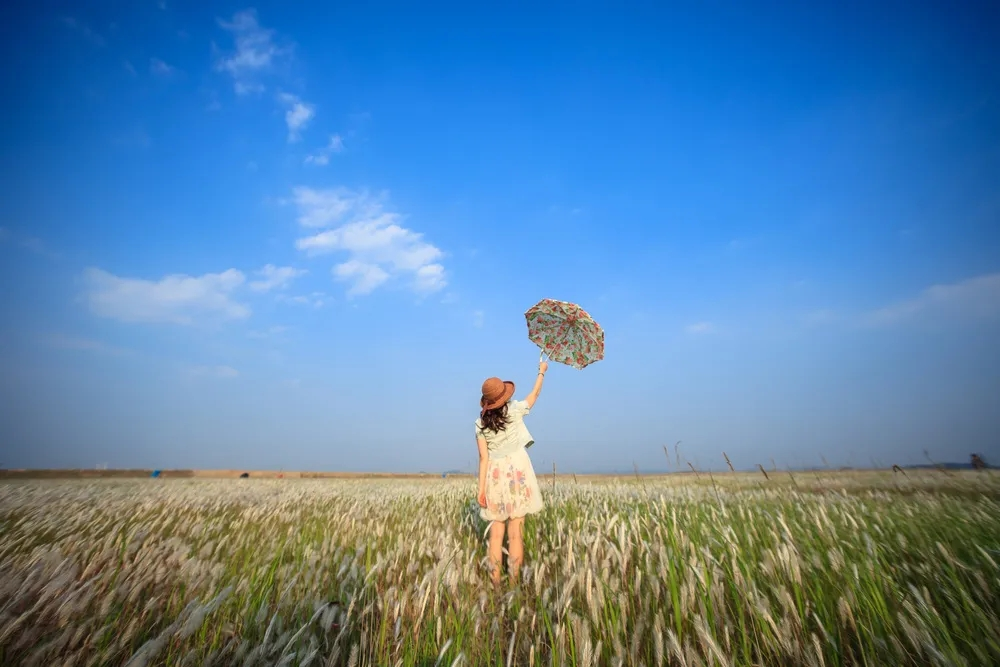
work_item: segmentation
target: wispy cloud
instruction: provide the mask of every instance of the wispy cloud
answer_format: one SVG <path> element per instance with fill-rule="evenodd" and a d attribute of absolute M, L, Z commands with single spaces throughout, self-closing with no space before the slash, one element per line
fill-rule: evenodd
<path fill-rule="evenodd" d="M 378 265 L 354 259 L 337 265 L 331 269 L 333 274 L 338 280 L 346 281 L 351 283 L 347 293 L 350 296 L 369 294 L 389 279 L 389 274 Z"/>
<path fill-rule="evenodd" d="M 260 339 L 269 339 L 281 336 L 284 333 L 288 330 L 288 327 L 277 325 L 264 330 L 256 330 L 248 332 L 247 335 L 249 338 Z"/>
<path fill-rule="evenodd" d="M 806 326 L 812 327 L 816 327 L 829 325 L 841 320 L 843 318 L 837 313 L 830 309 L 818 309 L 807 313 L 803 317 L 803 321 Z"/>
<path fill-rule="evenodd" d="M 141 127 L 136 127 L 132 129 L 125 131 L 113 139 L 114 143 L 119 146 L 125 148 L 137 148 L 141 149 L 148 148 L 152 142 L 148 133 Z"/>
<path fill-rule="evenodd" d="M 84 351 L 114 355 L 118 356 L 122 355 L 131 354 L 131 350 L 114 346 L 108 345 L 102 342 L 85 338 L 76 337 L 59 334 L 52 334 L 45 339 L 50 346 L 58 349 Z"/>
<path fill-rule="evenodd" d="M 316 154 L 308 155 L 305 159 L 305 164 L 314 164 L 318 166 L 326 166 L 329 162 L 331 154 L 342 152 L 344 146 L 342 138 L 339 134 L 335 134 L 330 137 L 330 140 L 326 147 L 320 149 Z"/>
<path fill-rule="evenodd" d="M 551 204 L 548 210 L 551 214 L 575 216 L 578 216 L 584 213 L 584 209 L 581 207 L 569 207 L 558 204 Z"/>
<path fill-rule="evenodd" d="M 150 58 L 150 72 L 154 75 L 166 78 L 166 77 L 170 77 L 177 73 L 177 69 L 158 58 Z"/>
<path fill-rule="evenodd" d="M 684 330 L 690 334 L 697 335 L 708 334 L 715 331 L 715 326 L 711 323 L 706 321 L 702 321 L 687 325 Z"/>
<path fill-rule="evenodd" d="M 9 241 L 13 244 L 26 249 L 36 254 L 52 260 L 57 260 L 61 258 L 61 255 L 50 248 L 42 239 L 32 236 L 24 236 L 4 227 L 0 227 L 0 242 L 4 242 Z"/>
<path fill-rule="evenodd" d="M 343 219 L 351 212 L 357 214 L 359 207 L 367 202 L 368 198 L 366 193 L 359 195 L 346 188 L 340 188 L 321 190 L 300 186 L 293 190 L 293 200 L 299 211 L 298 223 L 304 227 L 313 228 L 320 228 L 329 226 Z M 363 214 L 370 214 L 375 212 L 375 208 L 367 208 Z"/>
<path fill-rule="evenodd" d="M 477 328 L 481 328 L 484 324 L 484 317 L 485 319 L 484 311 L 480 310 L 475 310 L 472 315 L 472 322 L 473 326 Z"/>
<path fill-rule="evenodd" d="M 266 292 L 275 289 L 286 289 L 296 278 L 305 274 L 306 270 L 289 267 L 278 267 L 269 263 L 255 273 L 260 279 L 249 282 L 249 286 L 253 291 Z"/>
<path fill-rule="evenodd" d="M 81 35 L 88 41 L 97 46 L 103 47 L 106 43 L 104 38 L 93 30 L 83 22 L 73 17 L 62 17 L 61 21 L 68 27 Z"/>
<path fill-rule="evenodd" d="M 278 301 L 295 305 L 310 306 L 318 309 L 331 302 L 331 299 L 324 293 L 319 291 L 315 291 L 307 295 L 298 295 L 292 296 L 281 294 L 277 296 Z"/>
<path fill-rule="evenodd" d="M 349 295 L 367 294 L 393 278 L 408 279 L 410 288 L 419 293 L 430 293 L 442 289 L 447 283 L 444 267 L 440 262 L 444 254 L 439 248 L 423 240 L 423 235 L 402 226 L 403 215 L 385 210 L 385 197 L 374 198 L 364 191 L 354 191 L 344 188 L 325 190 L 298 187 L 293 190 L 293 199 L 299 210 L 299 223 L 306 228 L 336 227 L 297 240 L 296 247 L 312 256 L 340 252 L 347 253 L 347 260 L 333 268 L 334 277 L 351 283 Z"/>
<path fill-rule="evenodd" d="M 169 275 L 158 281 L 119 277 L 98 268 L 89 268 L 84 272 L 85 300 L 95 315 L 131 323 L 166 323 L 190 325 L 206 320 L 244 319 L 252 313 L 249 307 L 233 300 L 233 292 L 245 282 L 244 274 L 232 268 L 221 273 L 207 274 L 197 277 L 181 274 Z"/>
<path fill-rule="evenodd" d="M 187 369 L 188 374 L 195 377 L 200 377 L 218 379 L 233 379 L 239 377 L 239 371 L 232 367 L 224 365 L 218 365 L 214 366 L 192 366 Z"/>
<path fill-rule="evenodd" d="M 871 312 L 861 318 L 862 325 L 877 327 L 892 326 L 923 317 L 935 317 L 949 320 L 990 317 L 1000 314 L 1000 273 L 992 273 L 953 283 L 932 285 L 913 298 L 895 303 Z"/>
<path fill-rule="evenodd" d="M 280 47 L 275 43 L 273 30 L 262 28 L 258 21 L 256 10 L 248 9 L 235 13 L 231 21 L 218 20 L 219 25 L 233 36 L 235 50 L 219 57 L 214 65 L 217 71 L 228 73 L 232 77 L 235 92 L 239 95 L 263 92 L 266 87 L 259 81 L 260 76 L 273 70 L 278 61 L 291 56 L 291 47 Z"/>
<path fill-rule="evenodd" d="M 314 105 L 305 102 L 296 96 L 288 93 L 281 93 L 278 97 L 279 101 L 287 107 L 285 118 L 288 129 L 288 142 L 293 143 L 301 140 L 301 133 L 315 116 L 315 109 Z"/>
<path fill-rule="evenodd" d="M 128 74 L 134 78 L 138 76 L 138 72 L 129 60 L 125 60 L 123 63 L 123 67 Z"/>

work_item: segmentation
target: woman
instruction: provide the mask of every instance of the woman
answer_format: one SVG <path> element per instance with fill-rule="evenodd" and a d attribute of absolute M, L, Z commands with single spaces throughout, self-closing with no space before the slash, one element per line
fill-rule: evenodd
<path fill-rule="evenodd" d="M 476 431 L 479 454 L 479 474 L 478 501 L 482 518 L 490 522 L 489 561 L 491 581 L 499 586 L 501 573 L 502 543 L 506 532 L 508 540 L 508 563 L 511 580 L 516 580 L 523 560 L 523 543 L 522 530 L 525 515 L 539 512 L 543 506 L 540 490 L 526 448 L 534 443 L 523 420 L 535 403 L 541 390 L 548 364 L 544 361 L 539 364 L 539 371 L 533 389 L 523 401 L 511 400 L 515 389 L 514 383 L 494 377 L 486 380 L 482 386 L 481 413 L 476 422 Z"/>

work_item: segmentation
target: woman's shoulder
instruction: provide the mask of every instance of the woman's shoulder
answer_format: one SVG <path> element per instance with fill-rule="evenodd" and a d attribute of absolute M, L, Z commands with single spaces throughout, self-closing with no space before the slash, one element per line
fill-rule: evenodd
<path fill-rule="evenodd" d="M 516 400 L 512 399 L 508 405 L 508 413 L 512 416 L 522 416 L 527 414 L 530 410 L 526 401 L 522 400 Z"/>

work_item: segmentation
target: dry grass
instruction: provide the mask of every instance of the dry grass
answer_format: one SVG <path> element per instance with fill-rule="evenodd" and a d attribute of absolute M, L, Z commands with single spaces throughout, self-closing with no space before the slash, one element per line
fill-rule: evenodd
<path fill-rule="evenodd" d="M 424 480 L 138 480 L 8 481 L 0 484 L 0 664 L 341 665 L 697 665 L 804 664 L 1000 665 L 1000 479 L 993 474 L 919 472 L 902 475 L 812 473 L 728 474 L 602 480 L 559 477 L 542 483 L 548 508 L 525 526 L 529 563 L 521 586 L 495 596 L 485 590 L 483 524 L 475 513 L 471 478 Z"/>

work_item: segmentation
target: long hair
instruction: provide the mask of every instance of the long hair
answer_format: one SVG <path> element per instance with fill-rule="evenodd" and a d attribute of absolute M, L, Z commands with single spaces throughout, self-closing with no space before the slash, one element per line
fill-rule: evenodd
<path fill-rule="evenodd" d="M 481 415 L 482 422 L 485 428 L 495 432 L 504 431 L 508 422 L 508 404 L 505 404 L 497 408 L 483 411 Z"/>

